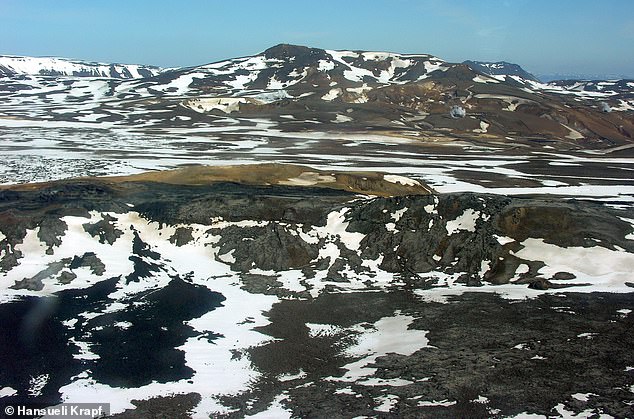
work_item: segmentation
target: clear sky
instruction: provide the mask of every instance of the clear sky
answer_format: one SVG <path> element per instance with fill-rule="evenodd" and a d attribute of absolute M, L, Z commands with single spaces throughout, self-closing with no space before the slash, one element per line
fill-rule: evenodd
<path fill-rule="evenodd" d="M 626 75 L 634 78 L 634 0 L 293 0 L 0 0 L 0 54 L 55 56 L 108 62 L 141 63 L 163 66 L 189 66 L 258 53 L 278 43 L 290 43 L 332 49 L 384 50 L 407 53 L 430 53 L 449 61 L 478 60 L 516 62 L 535 74 L 565 73 Z"/>

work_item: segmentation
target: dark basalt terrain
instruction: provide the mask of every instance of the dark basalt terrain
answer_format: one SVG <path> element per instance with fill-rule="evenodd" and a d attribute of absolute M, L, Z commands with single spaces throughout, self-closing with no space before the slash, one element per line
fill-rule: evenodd
<path fill-rule="evenodd" d="M 47 297 L 21 297 L 0 305 L 1 327 L 1 383 L 17 392 L 1 403 L 31 402 L 58 403 L 64 387 L 88 371 L 92 380 L 109 386 L 131 389 L 154 383 L 170 383 L 195 377 L 181 346 L 189 339 L 222 342 L 223 330 L 197 331 L 187 322 L 224 307 L 226 296 L 198 283 L 195 272 L 171 272 L 167 255 L 161 253 L 161 241 L 182 249 L 184 259 L 192 245 L 217 247 L 214 257 L 236 275 L 237 285 L 250 294 L 279 297 L 264 315 L 269 322 L 252 329 L 274 339 L 259 345 L 233 348 L 233 360 L 248 359 L 258 376 L 239 393 L 216 396 L 228 412 L 216 416 L 237 417 L 257 413 L 277 404 L 298 417 L 505 417 L 527 413 L 547 415 L 587 412 L 625 418 L 632 414 L 634 375 L 632 328 L 633 294 L 588 293 L 544 294 L 528 289 L 593 288 L 564 270 L 549 278 L 538 273 L 545 263 L 518 257 L 526 239 L 537 238 L 561 248 L 594 248 L 633 253 L 632 226 L 621 218 L 634 218 L 630 210 L 618 210 L 594 202 L 545 198 L 515 198 L 471 193 L 363 198 L 340 189 L 225 183 L 185 185 L 103 178 L 7 188 L 0 192 L 1 268 L 9 288 L 39 291 L 55 283 L 65 288 Z M 108 256 L 78 249 L 75 257 L 62 258 L 31 278 L 11 276 L 30 257 L 20 249 L 33 228 L 49 256 L 56 257 L 72 228 L 68 217 L 87 217 L 79 224 L 89 239 L 111 247 L 130 235 L 129 253 L 119 257 L 131 260 L 133 269 L 127 276 L 108 277 Z M 361 354 L 348 351 L 390 318 L 411 319 L 406 332 L 427 333 L 416 338 L 418 350 L 402 351 L 386 337 L 395 348 L 370 359 L 359 379 L 346 379 Z M 160 411 L 187 418 L 205 394 L 186 391 L 134 401 L 135 407 L 113 417 L 153 417 Z M 117 301 L 111 296 L 122 287 L 146 283 L 163 271 L 172 278 L 162 287 L 142 290 Z M 532 294 L 532 299 L 508 300 L 495 293 L 477 293 L 481 286 L 507 285 Z M 337 212 L 345 215 L 344 231 L 307 241 L 310 232 L 328 228 Z M 278 273 L 300 269 L 304 292 L 280 280 Z M 89 271 L 99 281 L 90 287 L 74 288 L 77 278 Z M 145 223 L 156 223 L 166 234 L 150 241 Z M 44 390 L 34 396 L 33 378 L 49 374 Z M 132 211 L 143 221 L 126 227 L 117 221 Z M 340 249 L 335 261 L 322 253 L 328 242 Z M 440 298 L 437 291 L 466 287 L 457 295 Z M 197 231 L 202 227 L 216 240 L 203 244 Z M 326 282 L 322 292 L 314 295 L 309 281 Z M 346 241 L 350 234 L 361 234 L 358 249 Z M 348 288 L 363 274 L 367 279 L 362 289 Z M 387 284 L 372 281 L 382 272 L 393 277 Z M 106 307 L 118 301 L 128 308 L 114 311 Z M 473 223 L 459 221 L 468 212 Z M 80 342 L 91 347 L 88 357 Z M 376 271 L 367 264 L 378 260 Z M 516 274 L 521 263 L 529 268 Z"/>
<path fill-rule="evenodd" d="M 469 293 L 451 298 L 448 304 L 423 302 L 407 291 L 393 291 L 388 293 L 328 294 L 310 302 L 283 301 L 268 314 L 273 323 L 262 330 L 280 340 L 252 350 L 248 354 L 265 376 L 251 391 L 239 398 L 226 400 L 239 411 L 227 417 L 238 417 L 263 407 L 282 391 L 289 395 L 288 406 L 297 417 L 337 417 L 348 418 L 364 415 L 380 417 L 433 418 L 499 418 L 531 413 L 552 417 L 562 413 L 553 408 L 561 404 L 570 412 L 590 412 L 628 418 L 632 415 L 634 372 L 626 367 L 633 363 L 631 330 L 634 325 L 632 316 L 619 315 L 615 310 L 634 306 L 632 294 L 583 294 L 545 295 L 533 300 L 510 301 L 493 294 Z M 409 356 L 391 354 L 378 358 L 372 367 L 377 369 L 375 376 L 383 379 L 404 378 L 414 383 L 406 386 L 366 385 L 323 380 L 324 375 L 340 376 L 349 359 L 341 356 L 337 346 L 353 337 L 346 330 L 334 335 L 310 336 L 304 323 L 325 323 L 346 327 L 359 323 L 370 324 L 396 311 L 417 318 L 410 328 L 429 331 L 426 335 L 432 345 Z M 387 394 L 396 396 L 397 401 L 389 413 L 377 413 L 377 399 Z M 306 373 L 304 377 L 280 384 L 273 378 L 280 373 L 296 374 L 300 369 Z M 592 394 L 586 402 L 571 398 L 571 394 Z M 258 401 L 249 410 L 244 404 L 249 399 Z M 426 406 L 419 401 L 437 401 Z M 347 384 L 352 391 L 342 393 Z"/>

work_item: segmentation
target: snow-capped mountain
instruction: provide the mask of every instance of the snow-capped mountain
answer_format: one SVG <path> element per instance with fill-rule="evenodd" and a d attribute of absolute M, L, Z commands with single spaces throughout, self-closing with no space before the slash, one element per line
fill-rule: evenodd
<path fill-rule="evenodd" d="M 158 67 L 145 65 L 127 64 L 111 64 L 64 59 L 65 58 L 41 57 L 9 56 L 4 55 L 0 57 L 0 77 L 31 76 L 62 76 L 83 77 L 129 79 L 136 79 L 140 78 L 151 77 L 160 73 L 162 69 Z"/>
<path fill-rule="evenodd" d="M 270 120 L 284 131 L 304 130 L 307 124 L 322 124 L 322 129 L 365 129 L 370 126 L 388 130 L 410 131 L 418 135 L 445 136 L 449 133 L 469 136 L 490 135 L 505 141 L 507 137 L 533 137 L 537 135 L 548 141 L 571 143 L 576 147 L 602 148 L 623 145 L 631 141 L 634 131 L 634 123 L 627 113 L 634 109 L 631 87 L 627 82 L 620 83 L 621 89 L 581 90 L 572 85 L 541 83 L 511 64 L 492 64 L 484 68 L 490 75 L 464 64 L 450 63 L 431 55 L 354 51 L 337 51 L 282 44 L 256 55 L 226 60 L 199 66 L 164 70 L 129 66 L 90 65 L 63 60 L 38 63 L 38 59 L 10 59 L 4 67 L 22 70 L 20 75 L 0 78 L 0 116 L 22 119 L 87 123 L 104 127 L 132 127 L 137 130 L 150 129 L 169 129 L 186 126 L 193 120 L 201 126 L 218 127 L 219 117 L 229 115 Z M 451 109 L 461 109 L 456 118 L 449 117 Z M 102 76 L 98 79 L 77 76 L 81 74 Z M 71 76 L 53 77 L 49 74 L 74 74 Z M 606 105 L 612 112 L 606 115 Z"/>
<path fill-rule="evenodd" d="M 504 61 L 494 62 L 473 61 L 467 60 L 462 63 L 465 64 L 474 70 L 485 74 L 494 76 L 499 75 L 518 76 L 524 79 L 539 82 L 539 79 L 530 73 L 523 69 L 520 65 Z"/>

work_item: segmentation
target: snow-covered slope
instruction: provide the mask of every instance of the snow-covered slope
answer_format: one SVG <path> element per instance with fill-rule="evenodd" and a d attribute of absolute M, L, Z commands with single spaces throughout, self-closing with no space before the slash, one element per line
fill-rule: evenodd
<path fill-rule="evenodd" d="M 609 100 L 611 101 L 609 108 L 603 108 L 613 111 L 630 111 L 634 110 L 634 80 L 622 79 L 624 80 L 562 80 L 550 82 L 548 85 L 563 89 L 570 94 L 574 94 L 583 97 L 593 97 L 598 99 Z"/>
<path fill-rule="evenodd" d="M 5 77 L 10 77 L 24 75 L 57 76 L 90 77 L 128 79 L 133 79 L 149 77 L 159 74 L 161 69 L 153 66 L 130 64 L 111 64 L 71 60 L 62 58 L 44 57 L 6 56 L 0 56 L 0 76 Z"/>

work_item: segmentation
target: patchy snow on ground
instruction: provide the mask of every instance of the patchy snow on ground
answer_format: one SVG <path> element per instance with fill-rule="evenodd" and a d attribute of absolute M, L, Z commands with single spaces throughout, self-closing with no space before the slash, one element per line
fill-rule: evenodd
<path fill-rule="evenodd" d="M 50 374 L 43 374 L 36 376 L 31 376 L 29 380 L 29 388 L 27 392 L 31 397 L 37 397 L 41 395 L 43 388 L 47 385 L 50 378 Z"/>
<path fill-rule="evenodd" d="M 488 131 L 488 127 L 491 125 L 484 121 L 480 121 L 480 128 L 478 129 L 474 129 L 473 132 L 478 133 L 487 133 Z"/>
<path fill-rule="evenodd" d="M 307 377 L 307 373 L 300 369 L 300 371 L 296 374 L 282 374 L 277 377 L 278 380 L 282 382 L 292 381 L 294 380 L 301 379 Z"/>
<path fill-rule="evenodd" d="M 378 396 L 374 400 L 377 405 L 374 409 L 375 411 L 388 413 L 395 407 L 398 402 L 399 398 L 398 396 L 392 395 L 387 394 L 387 395 Z"/>
<path fill-rule="evenodd" d="M 393 353 L 405 355 L 410 355 L 423 348 L 428 347 L 429 342 L 426 336 L 427 331 L 408 329 L 414 318 L 396 312 L 394 317 L 385 317 L 375 322 L 369 330 L 360 325 L 354 327 L 360 334 L 355 344 L 347 348 L 346 354 L 351 357 L 360 357 L 357 361 L 351 362 L 342 368 L 348 371 L 341 377 L 330 377 L 326 380 L 335 381 L 357 382 L 359 385 L 364 383 L 361 379 L 370 377 L 376 372 L 376 368 L 370 367 L 378 357 Z M 401 385 L 406 385 L 408 380 L 401 380 Z"/>
<path fill-rule="evenodd" d="M 593 393 L 574 393 L 576 394 L 572 394 L 571 397 L 579 401 L 586 402 L 588 402 L 591 396 L 592 397 L 596 397 L 597 395 Z"/>
<path fill-rule="evenodd" d="M 392 218 L 393 219 L 395 223 L 400 221 L 400 220 L 405 213 L 407 212 L 408 208 L 406 207 L 404 207 L 390 214 L 390 218 Z"/>
<path fill-rule="evenodd" d="M 314 227 L 312 231 L 316 231 L 319 236 L 338 236 L 343 244 L 349 249 L 355 251 L 359 249 L 361 240 L 366 236 L 361 233 L 351 232 L 347 231 L 349 223 L 345 219 L 345 214 L 351 209 L 347 208 L 342 208 L 341 210 L 332 212 L 328 214 L 326 227 Z"/>
<path fill-rule="evenodd" d="M 495 235 L 494 236 L 500 245 L 503 245 L 514 242 L 516 240 L 509 237 L 503 237 Z"/>
<path fill-rule="evenodd" d="M 284 419 L 292 417 L 292 411 L 286 408 L 282 405 L 282 401 L 286 400 L 289 397 L 283 394 L 277 396 L 274 400 L 268 407 L 266 410 L 253 415 L 249 415 L 245 416 L 246 418 L 265 419 Z"/>
<path fill-rule="evenodd" d="M 50 267 L 57 260 L 94 252 L 104 265 L 104 274 L 98 275 L 86 268 L 74 269 L 77 276 L 70 284 L 60 284 L 51 276 L 42 278 L 43 291 L 5 290 L 14 295 L 46 295 L 63 289 L 84 288 L 109 277 L 125 276 L 134 271 L 133 263 L 128 258 L 135 232 L 158 255 L 164 271 L 138 282 L 117 282 L 117 290 L 108 296 L 119 301 L 125 301 L 125 297 L 163 287 L 171 280 L 168 273 L 181 274 L 191 272 L 194 283 L 220 293 L 226 298 L 221 307 L 187 322 L 198 334 L 188 339 L 179 349 L 185 353 L 185 364 L 195 371 L 194 377 L 176 382 L 153 383 L 137 388 L 116 388 L 97 382 L 87 374 L 81 374 L 60 389 L 63 400 L 109 400 L 114 413 L 133 407 L 129 400 L 143 399 L 175 392 L 198 392 L 204 397 L 196 411 L 204 416 L 213 413 L 219 408 L 213 396 L 241 392 L 258 374 L 246 357 L 235 358 L 232 351 L 263 344 L 272 338 L 252 330 L 269 322 L 263 314 L 277 301 L 278 297 L 247 293 L 238 286 L 230 268 L 213 257 L 217 250 L 204 244 L 216 241 L 205 232 L 210 227 L 198 228 L 194 224 L 194 241 L 179 247 L 165 239 L 174 233 L 177 226 L 163 227 L 143 219 L 137 213 L 109 214 L 116 218 L 115 226 L 124 233 L 111 245 L 97 241 L 82 228 L 84 223 L 101 221 L 102 214 L 94 212 L 89 217 L 63 217 L 68 228 L 60 245 L 54 247 L 54 254 L 46 254 L 46 247 L 37 237 L 38 229 L 29 230 L 22 243 L 16 246 L 32 263 L 21 264 L 3 275 L 3 287 L 12 285 L 11 279 L 31 278 Z M 88 342 L 71 339 L 71 343 L 79 348 L 78 359 L 96 359 Z M 117 302 L 102 313 L 82 313 L 84 318 L 94 318 L 104 313 L 126 309 L 128 305 Z M 37 393 L 47 383 L 41 376 L 34 379 L 32 394 Z M 198 337 L 210 332 L 220 336 L 212 342 Z M 129 324 L 117 324 L 118 327 L 129 327 Z M 66 327 L 74 327 L 70 322 Z"/>
<path fill-rule="evenodd" d="M 283 185 L 304 186 L 310 186 L 322 183 L 336 183 L 336 179 L 333 175 L 328 175 L 320 174 L 316 172 L 306 171 L 308 172 L 302 172 L 299 176 L 285 180 L 279 181 L 278 183 Z"/>

